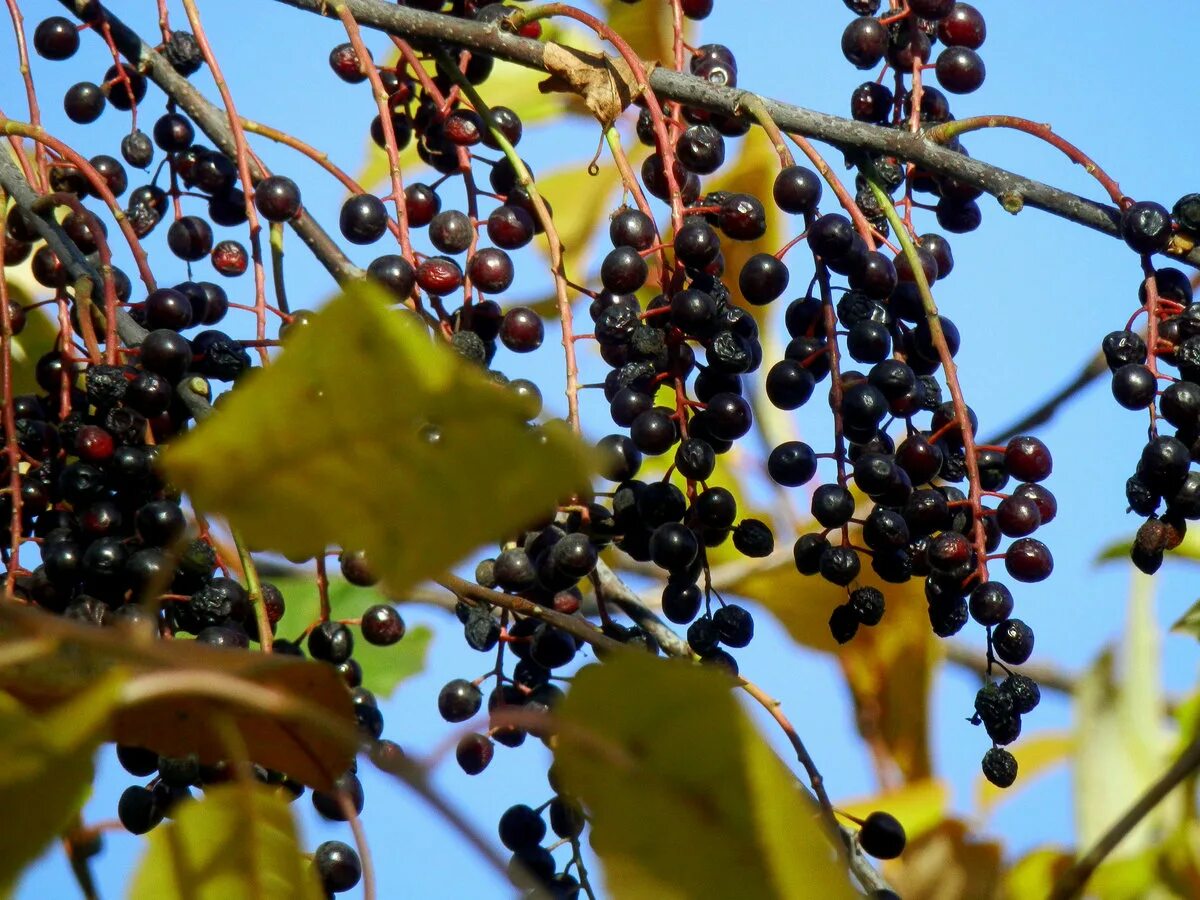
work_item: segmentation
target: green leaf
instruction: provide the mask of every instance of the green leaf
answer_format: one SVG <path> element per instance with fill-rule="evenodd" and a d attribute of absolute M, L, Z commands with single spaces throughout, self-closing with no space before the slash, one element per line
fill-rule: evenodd
<path fill-rule="evenodd" d="M 362 667 L 362 685 L 380 697 L 390 697 L 400 683 L 424 669 L 430 643 L 434 634 L 426 625 L 408 629 L 400 643 L 385 647 L 373 645 L 356 635 L 354 657 Z M 299 575 L 267 579 L 280 589 L 285 599 L 285 614 L 280 626 L 280 633 L 292 637 L 300 634 L 319 618 L 320 601 L 318 588 L 313 578 Z M 358 618 L 371 605 L 388 601 L 375 589 L 355 587 L 343 578 L 329 580 L 328 593 L 332 617 L 336 619 Z"/>
<path fill-rule="evenodd" d="M 886 584 L 866 565 L 856 584 L 878 588 L 885 596 L 886 609 L 882 623 L 874 628 L 862 627 L 851 642 L 839 647 L 830 634 L 828 620 L 835 607 L 847 601 L 846 589 L 834 586 L 818 576 L 800 576 L 788 554 L 776 563 L 757 567 L 730 586 L 730 592 L 755 601 L 779 619 L 793 639 L 802 645 L 837 656 L 856 705 L 856 719 L 861 733 L 876 746 L 885 746 L 907 780 L 928 778 L 932 771 L 929 741 L 929 693 L 940 650 L 928 624 L 927 602 L 916 580 L 904 585 Z M 856 529 L 851 530 L 852 542 L 861 545 Z"/>
<path fill-rule="evenodd" d="M 1194 528 L 1185 533 L 1179 545 L 1171 550 L 1169 558 L 1174 561 L 1200 562 L 1200 536 Z M 1097 564 L 1111 561 L 1128 560 L 1134 538 L 1130 537 L 1116 540 L 1105 547 L 1097 556 L 1095 560 Z"/>
<path fill-rule="evenodd" d="M 1106 651 L 1080 680 L 1075 693 L 1077 713 L 1074 782 L 1077 845 L 1090 848 L 1168 766 L 1174 741 L 1161 716 L 1163 699 L 1160 681 L 1160 641 L 1154 615 L 1151 577 L 1135 574 L 1129 604 L 1129 621 L 1124 631 L 1119 678 L 1114 653 Z M 1114 852 L 1114 858 L 1133 856 L 1155 845 L 1159 834 L 1179 820 L 1181 809 L 1177 798 L 1169 798 L 1147 815 Z"/>
<path fill-rule="evenodd" d="M 117 704 L 122 678 L 110 675 L 68 703 L 44 715 L 34 715 L 11 697 L 0 693 L 0 808 L 6 810 L 11 822 L 0 845 L 0 895 L 5 895 L 24 866 L 36 859 L 47 843 L 62 832 L 85 802 L 94 777 L 93 756 L 108 732 L 109 720 Z"/>
<path fill-rule="evenodd" d="M 149 847 L 129 887 L 128 897 L 162 900 L 264 900 L 271 897 L 292 900 L 319 900 L 323 896 L 314 871 L 302 852 L 288 803 L 275 791 L 253 782 L 237 782 L 208 788 L 202 800 L 187 802 L 179 807 L 173 821 L 159 827 L 149 834 Z"/>
<path fill-rule="evenodd" d="M 538 520 L 562 498 L 587 485 L 590 467 L 583 446 L 564 430 L 527 426 L 521 400 L 433 340 L 410 313 L 389 309 L 381 292 L 360 283 L 329 303 L 266 370 L 260 370 L 231 393 L 221 409 L 165 452 L 165 462 L 174 482 L 189 493 L 198 507 L 225 515 L 253 546 L 276 550 L 291 558 L 315 555 L 331 545 L 365 550 L 394 595 L 441 573 L 480 544 L 504 537 Z"/>
<path fill-rule="evenodd" d="M 1069 760 L 1074 748 L 1074 738 L 1070 734 L 1062 732 L 1045 732 L 1025 737 L 1007 748 L 1017 759 L 1019 776 L 1015 786 L 1004 789 L 998 788 L 981 775 L 977 776 L 975 793 L 977 807 L 981 815 L 988 815 L 998 803 L 1028 787 L 1037 776 Z"/>
<path fill-rule="evenodd" d="M 1200 640 L 1200 600 L 1198 600 L 1170 626 L 1170 631 L 1177 633 L 1189 634 Z"/>
<path fill-rule="evenodd" d="M 798 789 L 794 777 L 765 743 L 733 696 L 731 682 L 719 673 L 681 661 L 668 661 L 632 653 L 580 670 L 559 711 L 560 726 L 555 745 L 555 765 L 568 792 L 578 797 L 592 815 L 592 845 L 602 862 L 609 895 L 619 898 L 796 897 L 848 898 L 854 896 L 830 842 L 818 824 L 816 807 Z"/>
<path fill-rule="evenodd" d="M 1094 561 L 1097 564 L 1115 561 L 1128 561 L 1130 550 L 1132 546 L 1132 538 L 1122 538 L 1109 544 L 1098 553 Z"/>

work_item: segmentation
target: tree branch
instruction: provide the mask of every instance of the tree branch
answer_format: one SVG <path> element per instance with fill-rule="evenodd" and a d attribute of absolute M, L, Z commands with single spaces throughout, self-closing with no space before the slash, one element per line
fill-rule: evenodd
<path fill-rule="evenodd" d="M 152 80 L 187 113 L 200 129 L 230 158 L 237 159 L 235 139 L 226 114 L 207 99 L 185 78 L 177 73 L 169 63 L 110 10 L 93 0 L 58 0 L 82 21 L 95 21 L 98 12 L 109 25 L 114 43 L 125 57 Z M 302 208 L 289 224 L 338 283 L 362 278 L 364 272 L 351 262 L 324 229 Z M 255 183 L 266 175 L 252 157 L 248 162 Z"/>
<path fill-rule="evenodd" d="M 49 211 L 39 212 L 36 204 L 39 197 L 28 182 L 19 168 L 7 153 L 0 153 L 0 184 L 18 206 L 31 214 L 31 223 L 75 281 L 90 279 L 98 290 L 102 289 L 103 280 L 101 275 L 65 232 Z M 121 340 L 131 347 L 139 345 L 148 331 L 133 320 L 124 308 L 118 307 L 116 311 L 116 327 Z"/>
<path fill-rule="evenodd" d="M 927 139 L 923 134 L 870 125 L 766 98 L 759 98 L 772 120 L 783 130 L 826 142 L 844 150 L 870 151 L 916 163 L 931 172 L 960 179 L 1000 199 L 1007 210 L 1033 207 L 1116 238 L 1120 236 L 1120 213 L 1115 207 L 1091 200 L 949 150 Z M 407 39 L 430 39 L 485 52 L 502 59 L 544 71 L 543 55 L 546 44 L 502 31 L 500 27 L 397 6 L 378 0 L 346 0 L 345 4 L 359 23 Z M 717 85 L 697 77 L 658 66 L 649 75 L 649 85 L 658 97 L 736 117 L 752 93 Z M 323 0 L 276 0 L 301 10 L 332 18 L 332 8 Z M 1200 268 L 1200 247 L 1173 256 Z"/>
<path fill-rule="evenodd" d="M 691 656 L 691 649 L 684 640 L 674 633 L 651 608 L 644 604 L 639 596 L 619 578 L 603 560 L 598 560 L 593 579 L 598 597 L 617 606 L 639 626 L 654 638 L 668 656 L 687 658 Z"/>
<path fill-rule="evenodd" d="M 1093 355 L 1068 383 L 1018 420 L 995 434 L 989 435 L 985 443 L 992 444 L 1003 444 L 1014 436 L 1027 433 L 1034 428 L 1048 422 L 1058 413 L 1060 409 L 1091 384 L 1109 371 L 1103 352 Z"/>

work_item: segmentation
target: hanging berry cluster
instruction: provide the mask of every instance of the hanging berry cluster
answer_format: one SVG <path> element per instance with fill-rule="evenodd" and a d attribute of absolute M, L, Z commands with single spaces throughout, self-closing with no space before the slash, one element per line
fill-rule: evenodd
<path fill-rule="evenodd" d="M 1161 566 L 1165 553 L 1177 547 L 1186 533 L 1188 522 L 1200 519 L 1200 472 L 1191 467 L 1200 457 L 1200 310 L 1192 307 L 1194 283 L 1178 268 L 1154 265 L 1151 256 L 1177 246 L 1192 247 L 1200 237 L 1200 194 L 1189 194 L 1179 199 L 1171 211 L 1153 201 L 1125 202 L 1120 226 L 1126 243 L 1142 257 L 1142 279 L 1138 289 L 1139 307 L 1122 330 L 1110 332 L 1102 341 L 1102 352 L 1112 375 L 1112 395 L 1124 409 L 1149 411 L 1148 437 L 1133 475 L 1126 481 L 1125 494 L 1129 511 L 1147 519 L 1139 528 L 1130 551 L 1131 560 L 1141 571 L 1152 575 Z M 1178 371 L 1178 378 L 1159 369 L 1162 364 Z M 1134 330 L 1144 314 L 1147 323 L 1141 332 Z M 1163 434 L 1163 423 L 1175 430 L 1173 434 Z"/>

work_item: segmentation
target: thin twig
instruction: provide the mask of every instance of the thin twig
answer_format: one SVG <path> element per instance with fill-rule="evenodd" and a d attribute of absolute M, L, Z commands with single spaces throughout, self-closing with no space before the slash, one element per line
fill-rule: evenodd
<path fill-rule="evenodd" d="M 1029 433 L 1033 429 L 1050 421 L 1066 404 L 1072 400 L 1086 388 L 1110 371 L 1103 353 L 1096 353 L 1069 382 L 1019 419 L 986 439 L 983 443 L 992 444 L 1003 444 L 1016 435 Z"/>
<path fill-rule="evenodd" d="M 606 635 L 581 617 L 567 615 L 520 597 L 490 590 L 456 576 L 447 574 L 437 579 L 438 583 L 456 595 L 467 600 L 491 605 L 546 622 L 599 649 L 609 651 L 627 651 L 626 645 Z"/>
<path fill-rule="evenodd" d="M 1103 861 L 1140 822 L 1174 789 L 1200 768 L 1200 736 L 1191 742 L 1167 771 L 1154 782 L 1120 819 L 1109 828 L 1089 851 L 1060 876 L 1048 900 L 1067 900 L 1080 895 L 1088 880 Z"/>

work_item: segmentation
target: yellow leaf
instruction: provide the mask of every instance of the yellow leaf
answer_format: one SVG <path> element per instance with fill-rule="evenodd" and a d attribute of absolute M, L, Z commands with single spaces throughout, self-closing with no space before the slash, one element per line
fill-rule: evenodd
<path fill-rule="evenodd" d="M 904 827 L 908 840 L 914 841 L 934 828 L 944 819 L 949 807 L 950 791 L 945 782 L 935 779 L 923 779 L 867 798 L 838 802 L 836 807 L 849 815 L 864 819 L 876 810 L 883 810 L 897 818 Z"/>
<path fill-rule="evenodd" d="M 871 744 L 885 747 L 907 781 L 928 778 L 932 771 L 928 739 L 929 715 L 928 696 L 939 651 L 928 621 L 927 604 L 917 579 L 903 585 L 885 584 L 866 566 L 855 584 L 879 588 L 885 595 L 886 609 L 882 623 L 874 628 L 861 627 L 852 641 L 840 646 L 832 639 L 827 621 L 835 607 L 847 601 L 847 590 L 833 585 L 818 576 L 801 576 L 789 559 L 772 566 L 761 567 L 731 585 L 730 592 L 755 601 L 776 616 L 796 642 L 838 657 L 856 706 L 856 719 L 861 735 Z"/>
<path fill-rule="evenodd" d="M 1028 853 L 1009 868 L 1004 875 L 1002 895 L 1006 900 L 1026 900 L 1048 896 L 1054 884 L 1070 865 L 1073 858 L 1071 854 L 1059 848 L 1043 847 Z"/>
<path fill-rule="evenodd" d="M 1121 650 L 1121 672 L 1118 678 L 1115 656 L 1106 651 L 1079 681 L 1075 694 L 1077 716 L 1074 779 L 1076 841 L 1080 847 L 1091 847 L 1168 766 L 1174 742 L 1161 717 L 1163 700 L 1159 676 L 1159 638 L 1148 576 L 1136 576 L 1129 604 L 1129 617 Z M 1178 796 L 1167 799 L 1146 816 L 1114 851 L 1113 857 L 1133 856 L 1158 844 L 1158 834 L 1179 820 L 1182 811 Z"/>
<path fill-rule="evenodd" d="M 13 394 L 37 393 L 41 391 L 35 379 L 35 367 L 39 358 L 54 348 L 58 332 L 55 306 L 27 308 L 25 328 L 12 341 Z M 42 296 L 49 296 L 50 292 L 36 282 L 32 274 L 32 255 L 20 265 L 0 268 L 0 275 L 5 281 L 9 299 L 27 307 Z"/>
<path fill-rule="evenodd" d="M 115 676 L 100 681 L 62 707 L 43 715 L 32 715 L 11 698 L 0 694 L 0 801 L 14 824 L 6 829 L 4 840 L 0 842 L 0 895 L 5 895 L 24 866 L 36 858 L 45 846 L 65 828 L 84 803 L 94 775 L 93 756 L 108 731 L 109 719 L 116 705 L 121 679 Z"/>
<path fill-rule="evenodd" d="M 252 545 L 300 558 L 323 552 L 330 545 L 364 549 L 394 594 L 401 594 L 418 581 L 438 575 L 482 543 L 504 537 L 536 521 L 564 497 L 587 484 L 589 469 L 582 445 L 567 433 L 527 426 L 521 400 L 435 342 L 410 314 L 388 309 L 384 297 L 368 285 L 355 285 L 317 314 L 312 325 L 294 337 L 275 363 L 235 389 L 214 415 L 169 449 L 164 457 L 172 478 L 201 508 L 226 515 Z"/>
<path fill-rule="evenodd" d="M 671 66 L 674 62 L 673 41 L 673 24 L 670 4 L 630 4 L 624 0 L 604 0 L 605 20 L 611 28 L 625 40 L 639 57 L 647 61 L 654 61 Z M 690 25 L 685 18 L 684 23 L 684 40 L 690 43 Z M 616 53 L 609 44 L 604 49 L 611 54 Z M 690 56 L 685 49 L 684 62 Z"/>
<path fill-rule="evenodd" d="M 1029 786 L 1032 779 L 1060 764 L 1067 762 L 1074 748 L 1074 738 L 1066 732 L 1044 732 L 1039 734 L 1024 736 L 1006 749 L 1014 755 L 1018 764 L 1018 778 L 1015 786 L 1005 789 L 998 788 L 981 775 L 977 776 L 975 793 L 977 810 L 983 816 L 988 815 L 999 802 Z"/>
<path fill-rule="evenodd" d="M 585 280 L 592 246 L 598 233 L 607 234 L 608 216 L 602 212 L 610 207 L 610 198 L 620 183 L 620 174 L 614 165 L 602 165 L 595 176 L 589 174 L 587 161 L 579 161 L 564 166 L 538 178 L 536 184 L 539 193 L 551 205 L 553 221 L 564 249 L 564 267 L 568 277 L 580 281 Z M 538 240 L 533 243 L 544 256 L 549 256 L 546 240 Z"/>
<path fill-rule="evenodd" d="M 314 869 L 302 853 L 289 805 L 277 791 L 253 782 L 239 782 L 207 788 L 202 800 L 184 802 L 175 814 L 174 821 L 158 827 L 148 836 L 149 847 L 129 887 L 128 897 L 164 900 L 318 900 L 322 895 Z"/>
<path fill-rule="evenodd" d="M 58 333 L 58 325 L 40 308 L 27 310 L 25 326 L 21 333 L 13 339 L 12 350 L 13 392 L 17 395 L 25 393 L 41 393 L 41 389 L 36 380 L 36 365 L 40 357 L 54 349 Z"/>
<path fill-rule="evenodd" d="M 386 189 L 389 194 L 391 173 L 390 164 L 386 151 L 380 148 L 369 136 L 365 146 L 364 159 L 354 179 L 368 192 Z M 424 176 L 432 176 L 434 171 L 418 156 L 416 138 L 398 153 L 398 163 L 406 185 L 424 180 Z"/>
<path fill-rule="evenodd" d="M 632 653 L 580 670 L 559 713 L 561 725 L 556 739 L 555 764 L 566 790 L 580 799 L 591 815 L 593 846 L 602 863 L 609 895 L 618 898 L 849 898 L 855 896 L 817 817 L 815 805 L 797 789 L 795 779 L 764 742 L 734 698 L 728 678 L 684 661 L 669 661 Z"/>

